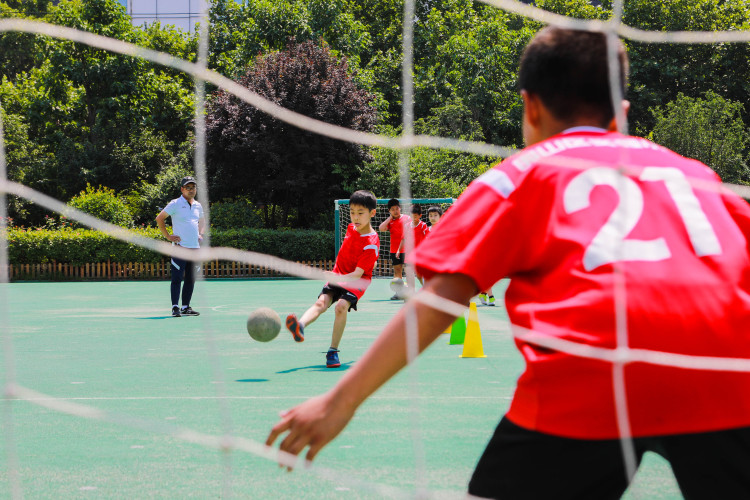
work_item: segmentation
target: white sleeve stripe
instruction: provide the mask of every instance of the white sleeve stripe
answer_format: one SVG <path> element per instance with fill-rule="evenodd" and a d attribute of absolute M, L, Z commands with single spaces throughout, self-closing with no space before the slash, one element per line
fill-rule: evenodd
<path fill-rule="evenodd" d="M 475 180 L 485 184 L 497 192 L 502 196 L 506 198 L 516 189 L 516 187 L 506 173 L 497 169 L 493 169 L 486 172 Z"/>
<path fill-rule="evenodd" d="M 373 249 L 375 252 L 377 257 L 379 250 L 378 246 L 374 245 L 366 245 L 363 250 Z"/>

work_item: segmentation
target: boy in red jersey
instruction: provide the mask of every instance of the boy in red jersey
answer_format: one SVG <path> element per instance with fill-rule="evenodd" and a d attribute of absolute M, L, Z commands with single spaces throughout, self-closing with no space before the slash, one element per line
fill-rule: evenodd
<path fill-rule="evenodd" d="M 616 133 L 608 79 L 607 44 L 605 35 L 550 27 L 539 32 L 527 47 L 521 61 L 519 84 L 524 103 L 523 128 L 527 148 L 482 175 L 467 188 L 437 229 L 409 259 L 429 280 L 423 289 L 389 323 L 365 355 L 330 391 L 285 412 L 268 437 L 268 445 L 288 430 L 280 449 L 297 454 L 307 446 L 309 459 L 340 432 L 366 398 L 406 364 L 406 314 L 415 315 L 420 350 L 432 343 L 452 320 L 452 315 L 418 300 L 426 291 L 460 304 L 503 277 L 511 277 L 505 300 L 518 347 L 527 362 L 507 414 L 501 421 L 477 465 L 468 492 L 479 497 L 506 498 L 605 499 L 621 497 L 645 451 L 657 452 L 669 461 L 685 498 L 750 498 L 750 374 L 744 371 L 726 371 L 670 366 L 661 360 L 634 361 L 632 349 L 725 362 L 733 358 L 750 359 L 750 286 L 750 205 L 721 186 L 718 177 L 707 167 L 646 140 Z M 587 358 L 547 347 L 551 340 L 610 352 L 610 358 Z M 621 43 L 618 49 L 621 89 L 624 94 L 627 59 Z M 495 252 L 492 261 L 482 258 L 489 248 Z"/>
<path fill-rule="evenodd" d="M 422 243 L 431 230 L 428 225 L 421 219 L 422 215 L 422 207 L 418 204 L 412 204 L 411 215 L 412 220 L 410 226 L 413 232 L 413 243 L 415 249 Z M 423 284 L 423 280 L 420 274 L 416 273 L 416 277 L 420 284 Z M 412 290 L 414 290 L 412 282 Z"/>
<path fill-rule="evenodd" d="M 373 193 L 361 189 L 350 196 L 350 223 L 335 262 L 330 281 L 325 285 L 314 304 L 298 319 L 295 314 L 289 314 L 286 319 L 286 325 L 296 342 L 304 342 L 304 330 L 335 302 L 335 314 L 331 344 L 326 356 L 326 367 L 331 368 L 339 367 L 338 349 L 346 323 L 348 311 L 352 309 L 357 310 L 357 303 L 371 282 L 373 269 L 379 253 L 379 235 L 372 229 L 371 220 L 376 214 L 377 201 Z M 334 282 L 341 275 L 358 281 Z"/>
<path fill-rule="evenodd" d="M 403 280 L 404 251 L 404 228 L 408 223 L 408 219 L 405 215 L 401 214 L 401 207 L 398 199 L 394 198 L 388 201 L 387 207 L 390 215 L 379 226 L 378 230 L 381 232 L 390 232 L 390 255 L 394 273 L 394 280 Z M 391 298 L 391 300 L 399 300 L 403 298 L 396 292 Z M 402 286 L 404 281 L 401 281 Z"/>

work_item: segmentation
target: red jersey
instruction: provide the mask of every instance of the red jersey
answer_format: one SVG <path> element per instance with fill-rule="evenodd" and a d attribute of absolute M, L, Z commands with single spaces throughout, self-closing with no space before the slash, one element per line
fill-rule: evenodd
<path fill-rule="evenodd" d="M 398 219 L 392 219 L 388 224 L 387 229 L 390 233 L 390 253 L 395 253 L 398 249 L 403 239 L 404 232 L 404 228 L 409 224 L 411 219 L 405 215 L 402 214 Z M 402 252 L 406 251 L 402 248 Z"/>
<path fill-rule="evenodd" d="M 354 224 L 349 224 L 332 272 L 342 275 L 348 274 L 355 271 L 358 267 L 364 270 L 360 283 L 356 286 L 351 282 L 339 282 L 334 284 L 352 292 L 358 299 L 362 297 L 372 278 L 372 272 L 378 257 L 380 243 L 378 234 L 374 231 L 366 234 L 360 234 L 355 228 Z"/>
<path fill-rule="evenodd" d="M 523 150 L 479 177 L 470 185 L 438 227 L 409 259 L 427 279 L 437 273 L 460 273 L 471 277 L 481 291 L 507 276 L 511 280 L 504 299 L 512 326 L 609 350 L 616 346 L 615 293 L 624 299 L 627 347 L 696 356 L 750 358 L 750 260 L 748 254 L 750 205 L 721 187 L 717 175 L 703 164 L 682 157 L 647 140 L 591 128 L 572 129 Z M 578 357 L 515 340 L 526 362 L 507 417 L 526 429 L 567 437 L 595 439 L 617 437 L 612 363 Z M 750 373 L 682 369 L 643 363 L 628 363 L 624 369 L 628 416 L 634 437 L 699 432 L 750 426 Z M 627 176 L 619 174 L 616 165 L 627 165 Z"/>
<path fill-rule="evenodd" d="M 416 248 L 426 237 L 430 232 L 430 229 L 425 222 L 420 220 L 416 226 L 413 225 L 413 220 L 410 226 L 412 228 L 414 237 L 414 248 Z"/>

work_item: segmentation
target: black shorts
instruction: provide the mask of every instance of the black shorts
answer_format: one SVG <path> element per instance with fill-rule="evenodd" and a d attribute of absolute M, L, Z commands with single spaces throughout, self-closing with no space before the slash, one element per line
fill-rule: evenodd
<path fill-rule="evenodd" d="M 620 440 L 585 440 L 562 438 L 524 429 L 503 418 L 479 461 L 469 484 L 469 493 L 478 497 L 509 499 L 620 499 L 628 486 Z M 669 461 L 683 496 L 688 499 L 750 499 L 750 427 L 720 431 L 633 439 L 638 465 L 646 451 L 656 452 Z"/>
<path fill-rule="evenodd" d="M 332 304 L 336 302 L 342 298 L 347 301 L 348 301 L 350 305 L 348 310 L 351 311 L 352 309 L 356 311 L 357 309 L 358 297 L 351 292 L 341 287 L 334 285 L 326 284 L 319 295 L 326 294 L 332 297 Z"/>
<path fill-rule="evenodd" d="M 396 253 L 392 252 L 391 251 L 390 256 L 392 265 L 403 265 L 405 261 L 405 256 L 403 252 L 398 254 L 397 258 Z"/>

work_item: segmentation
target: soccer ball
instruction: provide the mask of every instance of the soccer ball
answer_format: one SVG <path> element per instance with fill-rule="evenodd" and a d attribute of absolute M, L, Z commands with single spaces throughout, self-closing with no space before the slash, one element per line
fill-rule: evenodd
<path fill-rule="evenodd" d="M 390 287 L 394 294 L 400 298 L 403 298 L 405 294 L 406 285 L 401 278 L 393 278 L 390 283 Z"/>
<path fill-rule="evenodd" d="M 249 335 L 255 340 L 261 342 L 268 342 L 277 337 L 281 327 L 281 322 L 278 314 L 272 309 L 265 307 L 261 307 L 251 313 L 247 320 L 247 330 Z"/>

